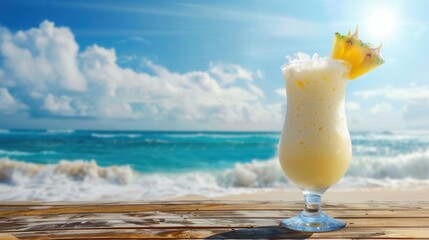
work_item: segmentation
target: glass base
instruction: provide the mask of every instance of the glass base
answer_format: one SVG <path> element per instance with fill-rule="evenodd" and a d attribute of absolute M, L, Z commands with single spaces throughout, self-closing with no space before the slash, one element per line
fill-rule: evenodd
<path fill-rule="evenodd" d="M 317 211 L 319 212 L 314 213 L 303 211 L 296 216 L 291 218 L 282 220 L 280 226 L 293 230 L 297 231 L 310 232 L 325 232 L 338 230 L 344 228 L 346 224 L 344 221 L 338 220 L 333 218 L 329 216 L 321 210 Z"/>

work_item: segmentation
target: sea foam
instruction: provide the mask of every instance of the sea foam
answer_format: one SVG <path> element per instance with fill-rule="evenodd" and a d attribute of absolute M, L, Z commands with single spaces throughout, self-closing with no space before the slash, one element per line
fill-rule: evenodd
<path fill-rule="evenodd" d="M 70 134 L 75 132 L 75 130 L 69 129 L 48 129 L 47 128 L 46 133 L 53 134 Z"/>
<path fill-rule="evenodd" d="M 63 200 L 128 200 L 155 199 L 170 196 L 193 194 L 199 194 L 213 196 L 226 193 L 226 189 L 219 186 L 214 175 L 201 172 L 195 172 L 176 174 L 142 174 L 135 171 L 129 166 L 112 166 L 104 167 L 100 166 L 94 161 L 85 161 L 81 160 L 71 161 L 63 160 L 56 164 L 39 164 L 29 163 L 4 158 L 0 160 L 0 200 L 50 200 L 54 201 Z"/>
<path fill-rule="evenodd" d="M 31 155 L 32 153 L 20 151 L 14 150 L 6 150 L 0 149 L 0 156 L 22 156 Z"/>
<path fill-rule="evenodd" d="M 18 161 L 7 158 L 0 159 L 0 200 L 137 200 L 156 199 L 184 195 L 200 195 L 208 197 L 213 197 L 228 194 L 248 193 L 263 189 L 279 188 L 284 189 L 296 189 L 283 174 L 277 157 L 266 160 L 254 160 L 248 163 L 237 163 L 232 167 L 227 169 L 214 171 L 194 171 L 177 173 L 143 173 L 133 170 L 131 166 L 99 166 L 95 160 L 77 160 L 73 161 L 63 160 L 54 164 L 37 164 Z M 404 188 L 429 187 L 429 150 L 424 150 L 392 157 L 379 158 L 361 157 L 355 157 L 352 161 L 346 176 L 332 188 L 339 189 L 370 188 L 388 188 L 399 189 Z"/>
<path fill-rule="evenodd" d="M 121 134 L 115 133 L 110 134 L 92 133 L 91 136 L 95 138 L 138 138 L 142 136 L 141 134 Z"/>

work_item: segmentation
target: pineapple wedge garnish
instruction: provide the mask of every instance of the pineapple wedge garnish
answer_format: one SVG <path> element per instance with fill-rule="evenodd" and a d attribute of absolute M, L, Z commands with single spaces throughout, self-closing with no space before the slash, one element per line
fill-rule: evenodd
<path fill-rule="evenodd" d="M 363 43 L 358 37 L 358 28 L 357 26 L 354 34 L 350 36 L 350 30 L 347 36 L 342 35 L 339 33 L 335 33 L 332 55 L 332 58 L 335 59 L 345 60 L 351 64 L 351 69 L 349 75 L 349 79 L 354 79 L 381 65 L 385 62 L 380 54 L 381 45 L 376 48 L 372 48 L 371 44 L 367 43 Z"/>

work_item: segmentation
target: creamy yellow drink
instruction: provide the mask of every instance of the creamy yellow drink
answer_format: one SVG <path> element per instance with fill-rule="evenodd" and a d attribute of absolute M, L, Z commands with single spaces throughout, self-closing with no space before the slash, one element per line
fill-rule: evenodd
<path fill-rule="evenodd" d="M 351 142 L 345 115 L 345 95 L 347 82 L 368 72 L 384 63 L 380 53 L 381 46 L 374 49 L 371 44 L 362 42 L 358 37 L 358 28 L 353 35 L 335 34 L 331 58 L 325 58 L 319 59 L 316 54 L 312 59 L 306 54 L 298 53 L 295 59 L 282 66 L 287 95 L 287 111 L 279 146 L 279 158 L 282 168 L 289 179 L 303 190 L 305 201 L 305 209 L 295 217 L 282 220 L 280 226 L 297 231 L 312 232 L 322 232 L 338 230 L 346 226 L 346 222 L 332 218 L 320 209 L 321 197 L 326 190 L 342 178 L 348 168 L 352 155 Z"/>
<path fill-rule="evenodd" d="M 303 189 L 315 192 L 322 192 L 335 183 L 344 175 L 348 167 L 352 154 L 351 143 L 344 110 L 344 100 L 350 65 L 346 62 L 341 60 L 310 58 L 301 53 L 301 59 L 297 59 L 282 67 L 282 70 L 286 84 L 287 96 L 287 112 L 279 147 L 279 155 L 281 166 L 288 177 L 296 184 Z"/>

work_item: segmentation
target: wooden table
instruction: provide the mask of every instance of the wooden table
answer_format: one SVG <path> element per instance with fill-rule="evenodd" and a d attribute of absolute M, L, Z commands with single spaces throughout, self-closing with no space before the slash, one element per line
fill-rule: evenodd
<path fill-rule="evenodd" d="M 278 226 L 280 219 L 291 217 L 298 213 L 303 207 L 303 202 L 270 201 L 265 202 L 257 201 L 165 201 L 155 202 L 77 203 L 54 203 L 0 202 L 0 231 L 3 235 L 0 239 L 6 239 L 5 234 L 9 234 L 21 239 L 116 239 L 173 238 L 273 238 L 317 238 L 321 239 L 344 238 L 396 239 L 405 238 L 412 238 L 429 239 L 429 202 L 398 203 L 394 202 L 377 202 L 349 204 L 324 204 L 322 208 L 331 216 L 346 220 L 347 228 L 338 231 L 325 233 L 304 233 L 291 231 Z"/>

